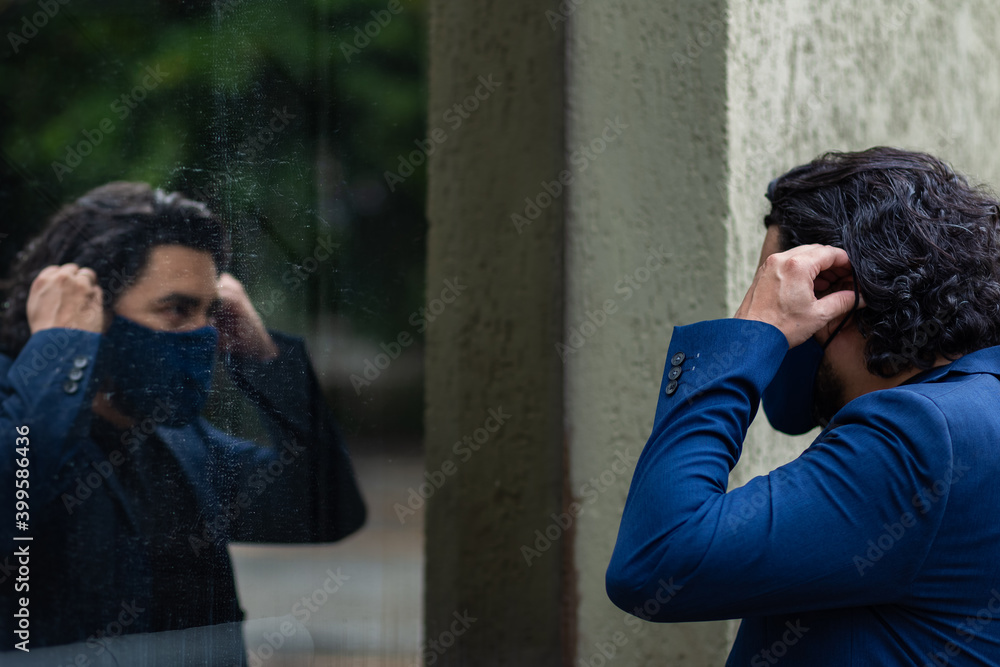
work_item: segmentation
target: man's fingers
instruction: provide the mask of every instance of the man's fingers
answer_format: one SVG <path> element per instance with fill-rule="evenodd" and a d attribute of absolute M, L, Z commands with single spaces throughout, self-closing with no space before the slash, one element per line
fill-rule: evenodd
<path fill-rule="evenodd" d="M 821 271 L 817 276 L 817 280 L 825 280 L 832 284 L 853 277 L 853 273 L 849 266 L 839 266 Z"/>
<path fill-rule="evenodd" d="M 95 283 L 97 282 L 97 275 L 95 271 L 88 267 L 81 267 L 73 262 L 61 265 L 51 265 L 42 269 L 35 279 L 54 277 L 57 273 L 69 278 L 84 277 Z"/>
<path fill-rule="evenodd" d="M 220 290 L 225 290 L 237 293 L 241 291 L 245 291 L 241 282 L 229 273 L 225 272 L 220 275 L 217 285 Z"/>
<path fill-rule="evenodd" d="M 43 268 L 33 282 L 27 300 L 26 311 L 29 327 L 32 333 L 43 329 L 63 327 L 100 333 L 103 328 L 103 294 L 95 271 L 88 267 L 81 267 L 73 262 L 61 265 L 53 265 Z"/>
<path fill-rule="evenodd" d="M 52 275 L 60 270 L 60 267 L 56 265 L 49 265 L 51 266 L 44 267 L 38 274 L 35 279 L 35 281 L 52 276 Z"/>
<path fill-rule="evenodd" d="M 784 252 L 770 254 L 763 259 L 749 291 L 734 317 L 745 319 L 754 319 L 772 324 L 784 333 L 791 347 L 797 345 L 820 329 L 851 311 L 857 298 L 854 289 L 853 273 L 847 252 L 840 248 L 814 244 L 796 247 Z"/>
<path fill-rule="evenodd" d="M 817 301 L 817 306 L 823 314 L 823 317 L 828 321 L 833 321 L 844 316 L 854 308 L 855 300 L 855 291 L 841 290 L 825 296 Z"/>
<path fill-rule="evenodd" d="M 808 268 L 814 279 L 824 272 L 832 272 L 836 275 L 850 275 L 850 262 L 846 251 L 841 248 L 814 244 L 795 247 L 786 253 L 789 259 L 794 259 L 796 264 Z M 846 270 L 846 274 L 841 273 Z"/>
<path fill-rule="evenodd" d="M 84 267 L 86 268 L 80 268 L 77 272 L 77 276 L 86 278 L 93 284 L 97 284 L 97 274 L 93 269 Z"/>
<path fill-rule="evenodd" d="M 821 276 L 814 280 L 814 290 L 817 294 L 821 294 L 825 292 L 836 282 L 828 279 Z"/>

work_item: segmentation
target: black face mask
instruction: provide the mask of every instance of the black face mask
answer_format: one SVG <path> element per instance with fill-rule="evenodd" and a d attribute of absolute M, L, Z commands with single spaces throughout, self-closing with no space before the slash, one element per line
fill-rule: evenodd
<path fill-rule="evenodd" d="M 165 426 L 176 427 L 192 422 L 197 418 L 208 396 L 218 335 L 215 328 L 208 326 L 193 331 L 178 333 L 153 330 L 116 314 L 108 331 L 102 338 L 99 354 L 102 374 L 112 379 L 115 400 L 135 417 L 151 415 L 164 403 L 168 414 L 162 421 Z"/>
<path fill-rule="evenodd" d="M 768 420 L 775 430 L 792 435 L 800 435 L 819 425 L 821 420 L 815 412 L 816 377 L 826 349 L 857 309 L 860 296 L 855 279 L 855 306 L 841 321 L 824 344 L 820 344 L 812 337 L 794 348 L 788 350 L 782 363 L 771 382 L 762 394 L 761 403 Z"/>

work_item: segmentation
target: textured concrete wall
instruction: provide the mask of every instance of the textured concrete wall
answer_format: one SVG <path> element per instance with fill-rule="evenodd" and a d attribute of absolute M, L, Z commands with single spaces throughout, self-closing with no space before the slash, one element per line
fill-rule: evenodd
<path fill-rule="evenodd" d="M 551 344 L 561 330 L 563 199 L 527 212 L 526 224 L 517 228 L 510 216 L 525 213 L 525 197 L 534 198 L 563 168 L 564 140 L 563 30 L 549 24 L 544 13 L 558 3 L 523 0 L 456 2 L 437 0 L 431 4 L 431 28 L 429 138 L 439 128 L 444 134 L 429 162 L 428 302 L 433 303 L 445 280 L 457 280 L 466 288 L 427 329 L 426 470 L 443 482 L 428 499 L 426 521 L 426 663 L 436 665 L 560 665 L 565 623 L 570 617 L 563 613 L 563 555 L 570 542 L 558 539 L 528 565 L 520 550 L 561 506 L 563 458 L 562 370 Z M 469 98 L 489 76 L 501 85 L 478 105 Z M 477 619 L 468 627 L 455 626 L 455 613 Z M 488 411 L 501 409 L 506 416 L 489 421 Z"/>
<path fill-rule="evenodd" d="M 566 430 L 570 448 L 569 487 L 583 507 L 575 538 L 579 628 L 575 664 L 599 664 L 611 646 L 618 656 L 613 664 L 658 665 L 721 664 L 728 649 L 727 629 L 719 624 L 655 625 L 628 618 L 607 599 L 604 580 L 635 460 L 648 437 L 672 326 L 722 316 L 726 310 L 726 198 L 718 187 L 726 182 L 726 30 L 723 0 L 699 1 L 634 0 L 627 2 L 585 2 L 574 12 L 567 39 L 567 151 L 579 150 L 601 136 L 607 119 L 619 117 L 629 128 L 580 174 L 569 198 L 566 238 L 566 329 L 562 341 L 575 351 L 566 355 Z M 620 453 L 630 460 L 625 475 L 621 471 Z M 666 256 L 662 262 L 646 261 L 658 252 Z M 605 312 L 604 326 L 593 324 Z"/>

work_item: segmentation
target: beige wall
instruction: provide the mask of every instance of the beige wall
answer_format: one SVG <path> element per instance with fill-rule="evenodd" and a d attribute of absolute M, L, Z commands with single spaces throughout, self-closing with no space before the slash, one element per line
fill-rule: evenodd
<path fill-rule="evenodd" d="M 1000 8 L 984 0 L 962 2 L 754 0 L 566 2 L 568 22 L 552 24 L 545 6 L 474 1 L 444 5 L 434 8 L 431 118 L 477 69 L 502 63 L 518 94 L 485 112 L 468 141 L 456 142 L 431 164 L 431 289 L 444 275 L 461 271 L 480 276 L 468 302 L 430 336 L 428 396 L 428 466 L 438 463 L 453 437 L 473 425 L 482 403 L 511 401 L 524 411 L 524 422 L 464 479 L 431 500 L 428 537 L 428 635 L 471 590 L 496 614 L 484 622 L 510 623 L 509 607 L 520 607 L 533 626 L 550 633 L 551 653 L 598 665 L 601 648 L 620 640 L 612 664 L 691 666 L 723 664 L 736 623 L 631 626 L 604 594 L 604 579 L 631 474 L 615 473 L 616 454 L 637 455 L 648 436 L 672 326 L 733 314 L 749 284 L 763 237 L 764 191 L 770 178 L 826 150 L 889 144 L 932 151 L 978 179 L 1000 186 L 1000 121 L 1000 62 L 994 37 L 1000 33 Z M 508 556 L 547 523 L 555 493 L 564 491 L 563 509 L 576 499 L 583 511 L 558 541 L 565 567 L 557 574 L 551 552 L 526 569 Z M 777 437 L 760 417 L 732 481 L 739 484 L 796 456 L 809 440 Z M 511 233 L 509 215 L 564 169 L 574 182 L 523 234 Z M 511 650 L 503 632 L 485 631 L 481 646 L 494 642 L 493 658 L 503 665 Z M 662 246 L 668 264 L 647 274 L 639 268 Z M 575 151 L 604 134 L 609 120 L 617 128 L 587 156 Z M 553 613 L 571 625 L 563 634 L 550 623 Z M 508 584 L 523 574 L 531 582 L 526 589 Z M 476 549 L 487 534 L 493 555 Z"/>
<path fill-rule="evenodd" d="M 614 301 L 613 313 L 565 363 L 566 432 L 570 447 L 569 486 L 585 503 L 575 538 L 574 557 L 579 595 L 577 658 L 599 666 L 604 653 L 623 652 L 614 664 L 686 665 L 694 657 L 714 656 L 713 664 L 723 663 L 729 641 L 718 624 L 654 625 L 625 622 L 625 615 L 607 599 L 604 582 L 632 470 L 606 487 L 599 477 L 612 478 L 617 451 L 637 457 L 649 434 L 672 325 L 722 316 L 728 308 L 726 284 L 727 204 L 718 187 L 726 181 L 726 41 L 725 4 L 722 0 L 678 2 L 649 1 L 621 3 L 585 2 L 574 15 L 568 36 L 568 151 L 600 135 L 606 118 L 620 116 L 630 127 L 584 172 L 569 199 L 566 226 L 566 337 L 609 299 Z M 663 268 L 645 273 L 651 249 L 661 249 L 667 258 Z M 701 34 L 705 46 L 687 56 L 681 46 Z M 595 499 L 590 488 L 601 489 Z"/>

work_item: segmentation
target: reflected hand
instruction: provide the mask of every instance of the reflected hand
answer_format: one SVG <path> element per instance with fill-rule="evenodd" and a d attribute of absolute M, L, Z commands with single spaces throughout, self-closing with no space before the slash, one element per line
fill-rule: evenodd
<path fill-rule="evenodd" d="M 212 322 L 219 332 L 220 347 L 223 352 L 230 352 L 237 355 L 250 356 L 266 360 L 278 357 L 279 350 L 266 328 L 261 317 L 252 304 L 243 286 L 235 277 L 228 273 L 223 273 L 218 282 L 218 294 L 220 302 Z"/>
<path fill-rule="evenodd" d="M 855 294 L 851 285 L 852 274 L 847 253 L 839 248 L 814 244 L 795 247 L 788 251 L 769 255 L 758 269 L 753 282 L 735 317 L 760 321 L 775 325 L 786 337 L 790 348 L 801 344 L 830 323 L 844 316 L 854 307 Z"/>
<path fill-rule="evenodd" d="M 103 292 L 98 284 L 96 272 L 89 268 L 82 268 L 73 263 L 58 266 L 54 265 L 43 268 L 32 283 L 26 305 L 26 315 L 31 333 L 51 328 L 68 328 L 100 333 L 104 330 Z"/>

